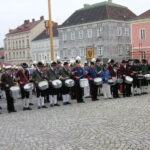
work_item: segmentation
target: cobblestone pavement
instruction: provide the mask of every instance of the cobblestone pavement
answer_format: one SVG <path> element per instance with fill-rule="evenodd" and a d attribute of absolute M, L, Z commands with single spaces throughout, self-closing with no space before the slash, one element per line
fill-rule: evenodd
<path fill-rule="evenodd" d="M 34 110 L 25 112 L 21 111 L 20 101 L 16 103 L 18 112 L 9 114 L 4 111 L 2 115 L 0 115 L 0 150 L 150 150 L 150 95 L 145 95 L 145 96 L 126 98 L 107 100 L 101 99 L 100 101 L 92 102 L 88 98 L 85 104 L 77 104 L 76 101 L 72 101 L 72 105 L 42 109 L 38 110 L 34 105 Z"/>

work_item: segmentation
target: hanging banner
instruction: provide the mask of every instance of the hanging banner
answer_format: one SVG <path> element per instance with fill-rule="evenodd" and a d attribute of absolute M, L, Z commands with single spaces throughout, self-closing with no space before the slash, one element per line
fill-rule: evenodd
<path fill-rule="evenodd" d="M 86 50 L 86 59 L 89 60 L 93 58 L 94 58 L 94 47 L 87 47 Z"/>

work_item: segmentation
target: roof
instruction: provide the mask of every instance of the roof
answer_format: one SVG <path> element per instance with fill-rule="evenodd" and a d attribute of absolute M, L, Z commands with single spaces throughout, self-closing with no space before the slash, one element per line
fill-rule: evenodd
<path fill-rule="evenodd" d="M 109 2 L 101 2 L 103 3 L 98 3 L 91 5 L 85 5 L 87 6 L 74 12 L 60 27 L 64 27 L 69 26 L 80 24 L 91 22 L 105 20 L 109 19 L 118 20 L 128 21 L 129 20 L 137 17 L 133 12 L 126 7 L 121 5 L 116 4 Z"/>
<path fill-rule="evenodd" d="M 138 16 L 137 19 L 145 18 L 149 18 L 150 16 L 150 10 L 147 10 L 147 11 Z"/>
<path fill-rule="evenodd" d="M 15 34 L 18 33 L 22 32 L 29 31 L 32 29 L 42 21 L 44 20 L 44 17 L 41 17 L 40 20 L 36 21 L 33 19 L 31 23 L 29 20 L 25 20 L 24 23 L 24 25 L 23 23 L 20 27 L 19 25 L 16 29 L 10 29 L 8 34 L 7 35 Z"/>
<path fill-rule="evenodd" d="M 35 41 L 45 39 L 49 39 L 49 29 L 44 30 L 40 35 L 39 35 L 34 39 L 31 41 Z M 53 37 L 58 37 L 58 27 L 56 26 L 54 27 L 53 28 Z"/>

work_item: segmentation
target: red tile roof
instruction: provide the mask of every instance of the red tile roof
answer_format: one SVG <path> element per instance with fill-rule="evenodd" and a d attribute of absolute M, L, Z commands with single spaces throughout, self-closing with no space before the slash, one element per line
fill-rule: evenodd
<path fill-rule="evenodd" d="M 150 17 L 150 10 L 147 10 L 147 11 L 143 13 L 137 17 L 137 18 L 141 19 L 139 18 L 145 18 Z"/>
<path fill-rule="evenodd" d="M 24 22 L 25 23 L 15 29 L 9 30 L 9 33 L 6 35 L 14 34 L 22 32 L 28 31 L 35 27 L 37 25 L 42 21 L 44 20 L 44 17 L 41 17 L 40 20 L 36 21 L 35 21 L 33 18 L 31 23 L 29 20 L 25 20 Z"/>

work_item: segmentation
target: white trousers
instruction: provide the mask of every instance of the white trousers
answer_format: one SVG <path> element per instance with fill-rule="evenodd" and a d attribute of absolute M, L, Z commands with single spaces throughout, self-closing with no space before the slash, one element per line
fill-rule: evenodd
<path fill-rule="evenodd" d="M 50 105 L 57 104 L 57 95 L 51 96 L 53 95 L 49 95 L 49 99 Z"/>
<path fill-rule="evenodd" d="M 104 96 L 104 98 L 111 98 L 112 97 L 111 94 L 110 85 L 108 84 L 103 84 L 103 88 L 102 88 Z"/>
<path fill-rule="evenodd" d="M 70 95 L 68 94 L 64 95 L 62 95 L 63 101 L 63 103 L 69 102 L 70 98 Z"/>
<path fill-rule="evenodd" d="M 88 86 L 89 87 L 85 87 L 84 90 L 84 97 L 89 97 L 90 95 L 90 87 Z"/>
<path fill-rule="evenodd" d="M 23 107 L 28 108 L 29 106 L 29 99 L 28 98 L 24 98 L 23 101 Z"/>
<path fill-rule="evenodd" d="M 40 107 L 45 105 L 44 98 L 45 97 L 41 97 L 41 96 L 37 98 L 38 106 Z"/>

